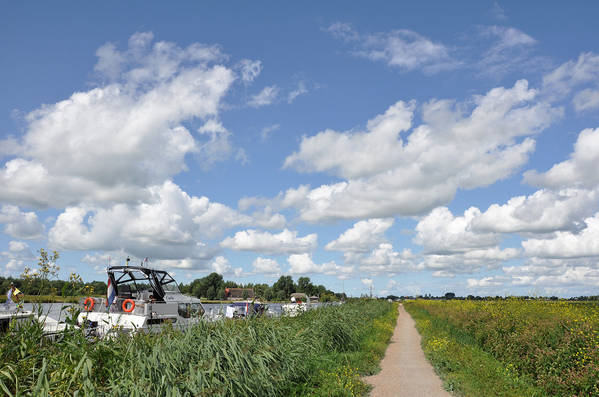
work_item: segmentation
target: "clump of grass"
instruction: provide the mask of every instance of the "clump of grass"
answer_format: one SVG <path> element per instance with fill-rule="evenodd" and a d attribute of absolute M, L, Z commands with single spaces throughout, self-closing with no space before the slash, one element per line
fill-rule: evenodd
<path fill-rule="evenodd" d="M 114 395 L 146 396 L 151 395 L 178 396 L 246 396 L 325 395 L 350 396 L 363 394 L 366 389 L 358 375 L 362 370 L 355 362 L 362 350 L 369 347 L 363 342 L 373 337 L 374 323 L 394 309 L 389 303 L 372 301 L 365 303 L 359 302 L 311 311 L 295 318 L 259 319 L 210 323 L 206 321 L 184 331 L 170 328 L 157 335 L 143 333 L 93 341 L 86 338 L 84 330 L 68 329 L 56 343 L 42 337 L 42 328 L 34 321 L 0 337 L 0 389 L 8 395 Z"/>

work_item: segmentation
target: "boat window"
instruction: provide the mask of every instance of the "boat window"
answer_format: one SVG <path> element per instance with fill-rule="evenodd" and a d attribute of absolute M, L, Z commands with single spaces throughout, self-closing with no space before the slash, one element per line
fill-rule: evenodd
<path fill-rule="evenodd" d="M 179 293 L 180 292 L 178 286 L 176 282 L 167 272 L 161 271 L 155 271 L 156 277 L 162 288 L 165 292 L 176 293 L 174 292 Z"/>
<path fill-rule="evenodd" d="M 161 285 L 165 292 L 171 292 L 169 293 L 178 292 L 176 293 L 180 292 L 176 282 L 172 281 L 174 282 L 166 284 Z"/>
<path fill-rule="evenodd" d="M 178 305 L 178 313 L 181 317 L 186 318 L 190 318 L 191 316 L 191 305 L 188 303 L 181 303 L 179 304 Z"/>
<path fill-rule="evenodd" d="M 191 316 L 196 317 L 203 316 L 203 315 L 205 311 L 203 307 L 200 303 L 192 303 L 191 306 Z"/>
<path fill-rule="evenodd" d="M 149 282 L 147 275 L 140 271 L 134 270 L 126 270 L 124 271 L 114 273 L 118 293 L 120 297 L 131 298 L 135 298 L 139 297 L 140 293 L 144 291 L 151 291 L 153 290 Z"/>
<path fill-rule="evenodd" d="M 199 303 L 179 303 L 178 306 L 178 312 L 181 317 L 186 318 L 196 317 L 200 317 L 204 314 L 204 310 L 203 306 Z"/>

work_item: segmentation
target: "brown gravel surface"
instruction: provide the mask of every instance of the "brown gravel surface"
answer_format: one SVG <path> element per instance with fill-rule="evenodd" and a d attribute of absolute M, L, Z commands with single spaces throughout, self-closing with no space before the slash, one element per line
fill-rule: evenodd
<path fill-rule="evenodd" d="M 442 388 L 442 383 L 425 357 L 420 345 L 421 338 L 415 327 L 414 321 L 400 304 L 397 324 L 384 358 L 381 362 L 381 372 L 363 379 L 374 387 L 369 397 L 438 397 L 452 396 Z"/>

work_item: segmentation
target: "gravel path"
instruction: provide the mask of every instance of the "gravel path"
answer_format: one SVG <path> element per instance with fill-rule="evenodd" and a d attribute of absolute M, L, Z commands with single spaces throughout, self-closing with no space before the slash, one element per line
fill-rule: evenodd
<path fill-rule="evenodd" d="M 403 396 L 408 397 L 451 397 L 450 393 L 442 389 L 442 383 L 425 357 L 420 344 L 421 338 L 415 327 L 415 323 L 409 314 L 405 310 L 400 304 L 398 322 L 384 358 L 381 362 L 381 373 L 363 379 L 375 387 L 369 397 Z"/>

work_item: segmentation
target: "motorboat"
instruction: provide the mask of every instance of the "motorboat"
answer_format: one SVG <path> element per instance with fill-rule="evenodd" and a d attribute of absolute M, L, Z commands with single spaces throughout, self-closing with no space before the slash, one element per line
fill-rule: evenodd
<path fill-rule="evenodd" d="M 7 332 L 11 325 L 11 322 L 14 322 L 17 326 L 33 318 L 33 312 L 20 309 L 20 307 L 15 305 L 14 308 L 8 305 L 4 304 L 0 306 L 0 332 Z"/>
<path fill-rule="evenodd" d="M 62 323 L 49 316 L 46 314 L 41 314 L 37 311 L 28 310 L 24 310 L 21 304 L 13 305 L 5 305 L 0 306 L 0 333 L 6 332 L 10 329 L 17 330 L 22 326 L 32 321 L 37 320 L 42 326 L 44 336 L 51 339 L 55 339 L 58 335 L 64 331 L 67 326 L 64 322 Z"/>
<path fill-rule="evenodd" d="M 281 307 L 283 314 L 290 317 L 294 317 L 302 313 L 303 313 L 311 308 L 310 297 L 303 293 L 292 293 L 290 298 L 290 302 L 286 304 L 281 305 Z"/>
<path fill-rule="evenodd" d="M 258 301 L 235 301 L 226 306 L 225 313 L 225 318 L 241 318 L 258 317 L 263 315 L 267 309 L 266 305 Z"/>
<path fill-rule="evenodd" d="M 176 282 L 166 271 L 154 269 L 142 266 L 112 266 L 107 268 L 108 282 L 107 298 L 88 297 L 82 300 L 82 312 L 78 315 L 77 322 L 79 326 L 84 326 L 90 335 L 103 337 L 111 334 L 144 331 L 158 332 L 166 325 L 178 328 L 185 328 L 199 322 L 205 311 L 199 299 L 185 295 L 181 293 Z"/>

